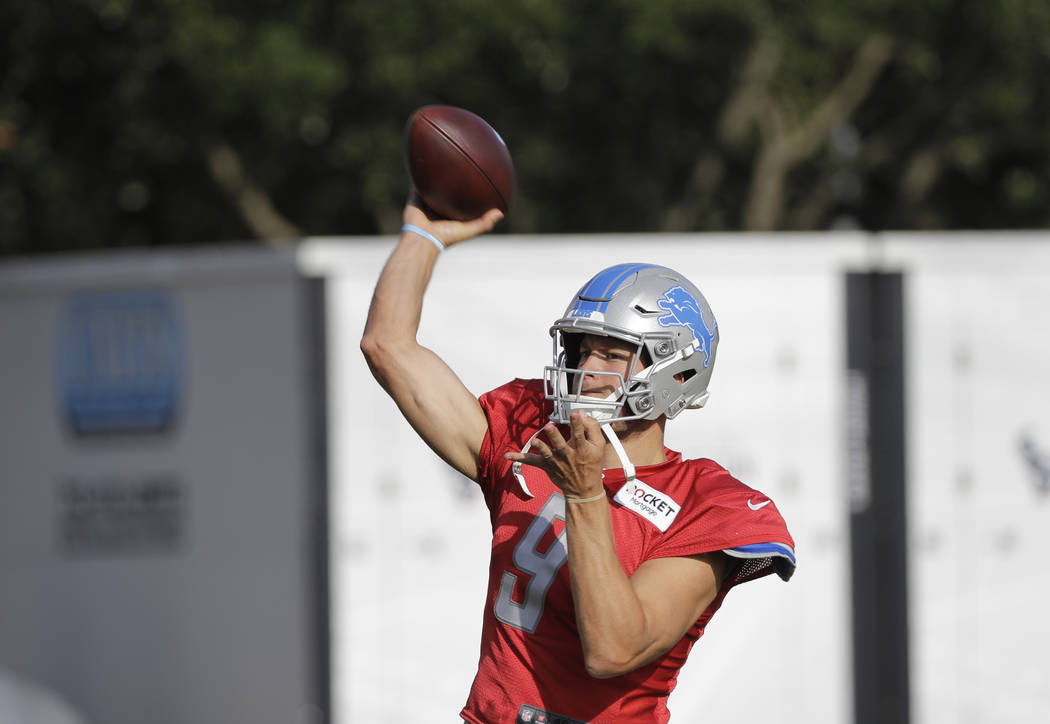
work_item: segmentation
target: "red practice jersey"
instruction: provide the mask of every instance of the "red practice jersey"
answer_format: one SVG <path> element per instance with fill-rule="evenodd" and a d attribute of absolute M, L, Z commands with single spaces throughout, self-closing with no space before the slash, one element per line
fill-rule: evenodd
<path fill-rule="evenodd" d="M 776 571 L 786 581 L 795 568 L 794 543 L 781 516 L 769 498 L 737 481 L 720 465 L 707 459 L 688 460 L 668 449 L 666 463 L 636 468 L 636 479 L 625 484 L 623 470 L 607 470 L 604 475 L 618 557 L 628 576 L 648 559 L 724 551 L 737 561 L 711 605 L 670 652 L 631 672 L 609 679 L 595 679 L 586 672 L 575 616 L 565 548 L 565 504 L 563 495 L 542 470 L 523 465 L 528 493 L 515 477 L 504 453 L 519 450 L 550 418 L 541 380 L 516 380 L 481 397 L 489 427 L 481 449 L 479 479 L 490 513 L 493 531 L 489 580 L 478 671 L 461 717 L 474 724 L 513 724 L 517 721 L 539 720 L 599 724 L 642 724 L 669 721 L 667 699 L 690 650 L 732 586 Z"/>

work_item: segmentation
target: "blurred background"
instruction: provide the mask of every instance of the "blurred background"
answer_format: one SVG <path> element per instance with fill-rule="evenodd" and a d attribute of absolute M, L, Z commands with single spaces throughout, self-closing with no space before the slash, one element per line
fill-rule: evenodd
<path fill-rule="evenodd" d="M 1038 612 L 1050 589 L 1041 549 L 1050 506 L 1050 344 L 1050 21 L 1043 0 L 806 2 L 473 0 L 242 2 L 234 0 L 6 0 L 0 7 L 0 720 L 0 724 L 443 722 L 456 720 L 476 665 L 490 528 L 480 494 L 423 447 L 370 377 L 356 348 L 373 284 L 394 241 L 409 183 L 403 160 L 404 125 L 413 110 L 430 102 L 463 106 L 486 118 L 509 144 L 518 172 L 518 202 L 494 234 L 441 257 L 420 332 L 478 394 L 516 376 L 538 376 L 551 355 L 546 331 L 583 280 L 614 261 L 648 261 L 678 268 L 705 290 L 723 336 L 710 406 L 669 426 L 669 442 L 690 457 L 712 457 L 777 501 L 798 544 L 799 572 L 787 586 L 768 578 L 733 592 L 694 652 L 671 699 L 672 721 L 967 724 L 1040 723 L 1050 705 L 1050 623 Z"/>
<path fill-rule="evenodd" d="M 513 0 L 498 3 L 473 0 L 305 0 L 296 3 L 225 0 L 7 0 L 0 10 L 0 250 L 6 255 L 104 247 L 209 244 L 223 240 L 394 232 L 407 183 L 402 157 L 403 124 L 414 109 L 429 102 L 465 106 L 487 119 L 512 147 L 520 180 L 518 205 L 501 230 L 514 233 L 644 231 L 1045 228 L 1050 220 L 1050 81 L 1050 6 L 1036 0 L 970 0 L 811 2 Z"/>

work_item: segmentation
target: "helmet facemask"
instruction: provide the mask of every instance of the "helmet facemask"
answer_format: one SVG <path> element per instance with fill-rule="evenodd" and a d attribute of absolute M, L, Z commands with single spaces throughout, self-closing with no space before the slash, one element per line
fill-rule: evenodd
<path fill-rule="evenodd" d="M 630 398 L 648 394 L 644 379 L 635 375 L 629 376 L 626 381 L 621 373 L 596 370 L 583 370 L 579 368 L 579 358 L 580 334 L 564 333 L 559 330 L 554 335 L 554 365 L 545 367 L 545 388 L 546 398 L 554 403 L 551 421 L 567 424 L 573 412 L 581 410 L 601 422 L 608 422 L 641 419 L 642 415 L 636 414 L 628 403 Z M 588 375 L 594 377 L 608 377 L 613 390 L 605 399 L 582 393 L 584 378 Z M 635 350 L 624 369 L 630 370 L 636 368 L 643 351 L 642 345 L 635 345 Z"/>
<path fill-rule="evenodd" d="M 696 374 L 689 359 L 696 350 L 695 344 L 677 351 L 671 334 L 649 333 L 634 336 L 629 333 L 604 335 L 635 347 L 626 369 L 635 370 L 640 359 L 644 367 L 627 377 L 614 372 L 579 369 L 579 348 L 582 330 L 576 332 L 555 328 L 553 332 L 554 356 L 555 364 L 545 367 L 545 396 L 555 404 L 550 420 L 568 424 L 572 412 L 582 410 L 602 423 L 648 419 L 653 420 L 665 415 L 672 419 L 683 409 L 701 407 L 707 399 L 706 388 L 698 394 L 688 382 Z M 583 395 L 582 388 L 584 375 L 611 377 L 615 382 L 613 392 L 605 398 Z"/>

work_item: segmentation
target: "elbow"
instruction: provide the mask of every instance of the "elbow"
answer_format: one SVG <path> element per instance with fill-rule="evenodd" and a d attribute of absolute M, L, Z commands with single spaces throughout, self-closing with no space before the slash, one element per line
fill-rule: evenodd
<path fill-rule="evenodd" d="M 377 336 L 366 332 L 360 342 L 360 350 L 371 368 L 382 355 L 383 346 Z"/>
<path fill-rule="evenodd" d="M 585 669 L 592 678 L 599 679 L 607 679 L 625 674 L 637 667 L 630 659 L 586 654 L 584 661 Z"/>
<path fill-rule="evenodd" d="M 378 335 L 366 332 L 360 343 L 360 349 L 370 369 L 375 377 L 381 381 L 386 378 L 388 373 L 397 357 L 396 346 Z"/>
<path fill-rule="evenodd" d="M 627 674 L 650 663 L 670 650 L 671 646 L 661 646 L 656 643 L 632 645 L 625 641 L 614 642 L 610 641 L 601 646 L 584 646 L 584 667 L 588 674 L 594 679 L 607 679 Z"/>

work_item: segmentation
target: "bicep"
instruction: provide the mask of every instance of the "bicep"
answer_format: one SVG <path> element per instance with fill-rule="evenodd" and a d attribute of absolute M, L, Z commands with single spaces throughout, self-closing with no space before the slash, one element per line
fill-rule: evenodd
<path fill-rule="evenodd" d="M 723 553 L 716 552 L 689 556 L 651 559 L 642 564 L 631 577 L 631 583 L 644 611 L 648 632 L 647 661 L 661 655 L 675 646 L 714 600 L 718 593 L 728 568 L 728 561 Z"/>
<path fill-rule="evenodd" d="M 430 350 L 417 343 L 394 349 L 366 349 L 365 354 L 374 375 L 395 402 L 406 419 L 429 447 L 451 466 L 473 480 L 477 480 L 480 449 L 487 430 L 487 420 L 479 402 L 444 361 Z"/>

